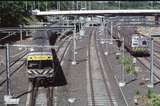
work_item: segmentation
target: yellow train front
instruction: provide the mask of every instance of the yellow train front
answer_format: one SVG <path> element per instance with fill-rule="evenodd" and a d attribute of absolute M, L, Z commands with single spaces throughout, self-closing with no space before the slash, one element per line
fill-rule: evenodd
<path fill-rule="evenodd" d="M 32 81 L 39 80 L 40 82 L 38 83 L 43 83 L 47 80 L 52 79 L 54 75 L 54 67 L 53 60 L 54 60 L 51 52 L 32 52 L 28 54 L 27 57 L 27 69 L 29 80 Z"/>
<path fill-rule="evenodd" d="M 29 52 L 26 57 L 26 70 L 28 74 L 28 79 L 34 83 L 34 81 L 37 85 L 37 83 L 43 86 L 45 84 L 50 80 L 53 79 L 54 73 L 54 59 L 53 57 L 51 48 L 49 48 L 45 47 L 50 45 L 49 39 L 49 35 L 47 31 L 39 31 L 35 32 L 32 36 L 31 45 L 37 45 L 29 48 Z M 44 46 L 44 47 L 37 47 L 38 46 Z"/>

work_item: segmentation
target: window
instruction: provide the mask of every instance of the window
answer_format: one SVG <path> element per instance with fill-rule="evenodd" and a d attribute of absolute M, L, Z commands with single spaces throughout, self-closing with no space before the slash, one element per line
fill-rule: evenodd
<path fill-rule="evenodd" d="M 142 41 L 142 45 L 147 45 L 147 42 L 146 41 Z"/>
<path fill-rule="evenodd" d="M 43 60 L 41 61 L 28 61 L 28 69 L 42 69 L 53 68 L 53 62 L 50 60 Z"/>

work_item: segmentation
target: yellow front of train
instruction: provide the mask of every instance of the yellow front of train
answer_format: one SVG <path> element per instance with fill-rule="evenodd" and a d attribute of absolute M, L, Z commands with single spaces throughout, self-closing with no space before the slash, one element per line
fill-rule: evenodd
<path fill-rule="evenodd" d="M 47 54 L 35 53 L 31 53 L 30 55 L 29 53 L 26 59 L 27 61 L 27 69 L 29 80 L 32 80 L 36 78 L 42 79 L 43 77 L 43 79 L 46 78 L 52 78 L 54 74 L 54 70 L 53 57 L 51 54 Z"/>

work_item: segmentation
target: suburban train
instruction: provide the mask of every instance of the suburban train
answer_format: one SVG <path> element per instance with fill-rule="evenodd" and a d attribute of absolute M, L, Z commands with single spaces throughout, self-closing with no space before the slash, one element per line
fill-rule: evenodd
<path fill-rule="evenodd" d="M 149 42 L 148 38 L 141 34 L 137 32 L 137 27 L 135 26 L 127 26 L 125 27 L 119 27 L 119 30 L 117 27 L 113 27 L 113 38 L 118 39 L 124 38 L 124 45 L 127 50 L 131 53 L 131 55 L 135 56 L 139 57 L 137 56 L 143 57 L 148 56 L 150 55 L 149 51 L 148 47 L 149 49 Z M 119 44 L 122 42 L 120 40 L 116 42 Z"/>
<path fill-rule="evenodd" d="M 30 81 L 40 80 L 39 83 L 43 83 L 45 81 L 53 78 L 54 74 L 54 58 L 52 54 L 51 48 L 43 47 L 44 48 L 38 47 L 33 47 L 31 48 L 30 48 L 29 52 L 26 57 L 26 61 L 28 76 Z M 33 37 L 32 41 L 32 45 L 33 45 L 46 46 L 44 45 L 49 46 L 50 44 L 49 40 L 49 36 L 47 32 L 48 31 L 37 31 L 35 35 Z"/>

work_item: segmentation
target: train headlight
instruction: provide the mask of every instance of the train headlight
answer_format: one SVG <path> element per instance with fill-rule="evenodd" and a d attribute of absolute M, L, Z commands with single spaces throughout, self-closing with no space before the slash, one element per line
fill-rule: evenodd
<path fill-rule="evenodd" d="M 34 48 L 30 48 L 30 51 L 34 51 Z"/>
<path fill-rule="evenodd" d="M 122 53 L 117 52 L 119 53 L 116 53 L 116 59 L 120 59 L 119 58 L 121 54 Z"/>

